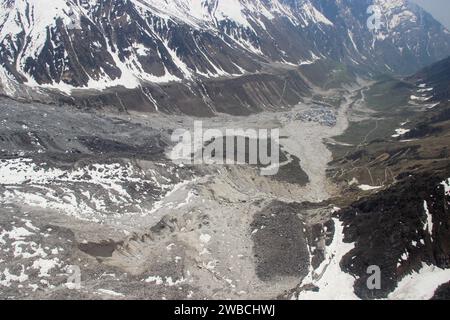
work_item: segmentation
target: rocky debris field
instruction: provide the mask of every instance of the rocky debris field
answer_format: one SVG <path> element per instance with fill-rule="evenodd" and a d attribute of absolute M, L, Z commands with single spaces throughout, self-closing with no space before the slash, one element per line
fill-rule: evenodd
<path fill-rule="evenodd" d="M 276 176 L 262 176 L 258 165 L 183 164 L 170 157 L 181 142 L 171 142 L 171 132 L 181 128 L 191 130 L 194 118 L 169 115 L 89 113 L 69 108 L 2 100 L 0 139 L 0 297 L 4 299 L 52 299 L 56 298 L 87 299 L 274 299 L 403 297 L 406 292 L 403 287 L 423 281 L 433 274 L 433 288 L 422 294 L 428 298 L 433 297 L 435 289 L 441 286 L 435 297 L 445 296 L 446 259 L 448 240 L 445 216 L 441 211 L 447 208 L 448 182 L 441 175 L 428 178 L 434 182 L 443 182 L 431 193 L 424 181 L 420 186 L 421 193 L 416 193 L 417 184 L 406 182 L 389 191 L 377 194 L 383 187 L 366 191 L 343 187 L 345 181 L 330 176 L 328 163 L 334 158 L 329 145 L 348 128 L 348 113 L 361 103 L 361 86 L 350 90 L 322 92 L 324 99 L 339 96 L 341 103 L 333 109 L 331 105 L 322 110 L 308 98 L 290 111 L 266 112 L 246 117 L 223 115 L 202 120 L 205 128 L 280 128 L 281 167 Z M 386 284 L 381 291 L 374 293 L 363 289 L 366 263 L 380 263 Z M 400 198 L 408 199 L 413 192 L 417 197 L 407 205 L 415 209 L 385 217 L 382 212 L 394 210 Z M 398 246 L 389 246 L 387 232 L 397 237 L 394 229 L 400 232 Z M 389 220 L 378 227 L 373 227 L 374 220 Z M 311 114 L 318 119 L 302 118 L 298 114 Z M 374 197 L 354 202 L 362 194 Z M 364 251 L 366 247 L 378 249 Z"/>

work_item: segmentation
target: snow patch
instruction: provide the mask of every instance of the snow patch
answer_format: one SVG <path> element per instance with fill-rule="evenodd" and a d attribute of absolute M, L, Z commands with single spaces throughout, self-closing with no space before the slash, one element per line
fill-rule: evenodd
<path fill-rule="evenodd" d="M 360 185 L 357 187 L 361 190 L 366 191 L 376 190 L 382 188 L 382 186 L 373 186 L 362 184 L 364 185 Z"/>
<path fill-rule="evenodd" d="M 340 265 L 342 258 L 355 247 L 354 243 L 344 243 L 344 225 L 337 218 L 333 218 L 335 230 L 332 242 L 326 249 L 325 255 L 325 259 L 316 270 L 310 270 L 310 274 L 302 281 L 302 286 L 309 284 L 319 287 L 317 291 L 301 291 L 297 299 L 304 300 L 354 300 L 358 299 L 354 292 L 354 287 L 355 278 L 351 275 L 342 271 Z"/>
<path fill-rule="evenodd" d="M 99 294 L 103 294 L 111 296 L 120 297 L 124 297 L 124 294 L 116 292 L 111 290 L 103 289 L 98 289 L 97 291 Z"/>
<path fill-rule="evenodd" d="M 201 234 L 200 237 L 200 241 L 205 244 L 209 243 L 211 239 L 211 236 L 207 234 Z"/>
<path fill-rule="evenodd" d="M 428 230 L 429 233 L 431 238 L 432 238 L 433 228 L 433 219 L 432 215 L 429 210 L 428 206 L 427 201 L 424 201 L 423 205 L 427 218 L 426 224 L 424 226 L 424 230 Z"/>
<path fill-rule="evenodd" d="M 395 129 L 395 131 L 396 133 L 392 135 L 393 138 L 397 138 L 410 132 L 411 131 L 410 129 L 398 128 L 399 129 Z"/>
<path fill-rule="evenodd" d="M 442 186 L 443 184 L 444 190 L 444 194 L 448 196 L 450 196 L 450 178 L 447 178 L 449 179 L 443 181 L 441 184 Z"/>
<path fill-rule="evenodd" d="M 403 278 L 398 284 L 396 289 L 388 295 L 388 299 L 395 300 L 428 300 L 432 298 L 437 288 L 441 285 L 450 281 L 450 269 L 441 269 L 435 266 L 432 266 L 422 263 L 422 267 L 419 272 L 415 272 Z"/>
<path fill-rule="evenodd" d="M 39 271 L 39 277 L 49 277 L 49 271 L 53 269 L 60 266 L 61 264 L 58 258 L 48 259 L 38 258 L 40 259 L 35 260 L 32 266 L 34 269 L 38 269 Z"/>

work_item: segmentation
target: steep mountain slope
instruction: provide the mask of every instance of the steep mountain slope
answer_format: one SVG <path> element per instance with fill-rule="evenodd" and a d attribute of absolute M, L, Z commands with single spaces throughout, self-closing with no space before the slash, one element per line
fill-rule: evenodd
<path fill-rule="evenodd" d="M 420 297 L 424 299 L 435 298 L 448 298 L 448 281 L 450 277 L 450 218 L 449 214 L 450 196 L 449 189 L 450 167 L 450 104 L 448 100 L 448 78 L 445 72 L 448 68 L 449 60 L 445 59 L 403 80 L 384 79 L 365 92 L 365 97 L 371 107 L 370 113 L 376 123 L 364 123 L 365 132 L 358 136 L 355 129 L 350 126 L 354 139 L 351 146 L 348 133 L 344 140 L 349 144 L 335 148 L 335 159 L 330 165 L 329 176 L 342 186 L 341 200 L 343 209 L 338 213 L 344 227 L 342 231 L 345 243 L 355 243 L 339 262 L 342 270 L 352 275 L 356 280 L 353 284 L 354 291 L 359 297 L 368 299 L 375 298 L 407 299 Z M 369 265 L 378 265 L 381 270 L 381 290 L 370 290 L 365 283 L 370 276 L 366 271 Z M 442 284 L 440 291 L 434 291 Z M 354 111 L 362 113 L 362 109 Z"/>
<path fill-rule="evenodd" d="M 447 269 L 447 280 L 450 275 L 450 242 L 450 226 L 449 213 L 450 196 L 448 192 L 450 169 L 448 165 L 441 168 L 435 167 L 422 174 L 413 174 L 394 186 L 367 199 L 363 199 L 353 204 L 340 214 L 346 227 L 344 231 L 346 241 L 356 243 L 355 248 L 346 255 L 341 262 L 344 271 L 351 273 L 357 278 L 355 285 L 355 291 L 361 298 L 386 298 L 390 292 L 394 291 L 402 279 L 413 273 L 418 278 L 427 275 L 430 266 L 436 266 L 434 270 Z M 369 265 L 376 265 L 380 267 L 382 272 L 382 290 L 371 290 L 367 287 L 366 282 L 370 275 L 366 271 Z M 423 288 L 416 288 L 417 291 L 423 290 L 423 294 L 431 298 L 433 292 L 428 292 Z M 414 290 L 410 287 L 410 292 L 402 292 L 402 294 L 414 294 Z M 396 299 L 395 292 L 391 297 Z"/>
<path fill-rule="evenodd" d="M 425 68 L 409 79 L 416 82 L 420 86 L 422 86 L 422 91 L 426 86 L 428 89 L 428 96 L 432 95 L 432 101 L 439 101 L 447 99 L 450 99 L 450 57 Z"/>
<path fill-rule="evenodd" d="M 239 89 L 248 90 L 231 103 L 251 113 L 267 107 L 293 104 L 279 99 L 285 89 L 301 93 L 308 90 L 307 83 L 292 87 L 290 77 L 298 78 L 295 82 L 303 82 L 301 73 L 285 77 L 286 69 L 297 71 L 298 66 L 310 65 L 319 60 L 329 60 L 367 70 L 407 73 L 450 54 L 450 34 L 429 15 L 419 8 L 403 0 L 390 1 L 382 0 L 371 1 L 287 0 L 224 0 L 112 0 L 90 1 L 85 0 L 53 1 L 51 6 L 44 0 L 2 0 L 0 18 L 0 92 L 11 96 L 28 97 L 31 92 L 26 88 L 54 89 L 77 96 L 82 94 L 82 105 L 124 104 L 116 99 L 117 90 L 105 95 L 91 92 L 119 86 L 134 90 L 120 93 L 120 97 L 145 110 L 168 109 L 180 110 L 179 100 L 193 100 L 187 110 L 196 105 L 200 114 L 226 110 L 215 110 L 222 102 L 214 95 L 214 83 L 244 76 L 254 76 L 240 81 Z M 367 26 L 367 7 L 376 4 L 382 13 L 379 30 L 371 31 Z M 299 100 L 295 95 L 287 93 L 288 100 Z M 164 101 L 163 96 L 170 96 L 174 101 Z M 221 91 L 229 83 L 218 85 Z M 176 96 L 170 91 L 186 93 Z M 169 82 L 173 88 L 164 87 Z M 274 73 L 282 74 L 274 79 Z M 73 89 L 85 89 L 82 93 Z"/>

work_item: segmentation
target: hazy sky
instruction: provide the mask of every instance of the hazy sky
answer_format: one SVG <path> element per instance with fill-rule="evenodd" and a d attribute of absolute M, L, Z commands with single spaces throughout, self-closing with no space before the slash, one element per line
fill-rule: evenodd
<path fill-rule="evenodd" d="M 411 0 L 414 2 L 418 4 L 429 12 L 439 21 L 443 24 L 449 29 L 450 29 L 450 0 Z"/>

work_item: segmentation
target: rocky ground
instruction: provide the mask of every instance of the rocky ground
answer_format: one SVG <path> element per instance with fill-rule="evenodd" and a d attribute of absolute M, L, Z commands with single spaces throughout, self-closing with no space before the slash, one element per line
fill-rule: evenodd
<path fill-rule="evenodd" d="M 175 115 L 131 113 L 87 113 L 69 108 L 36 104 L 32 106 L 8 100 L 1 100 L 0 159 L 0 297 L 4 299 L 94 298 L 107 299 L 199 299 L 203 298 L 240 299 L 314 298 L 315 293 L 324 293 L 317 298 L 371 298 L 361 288 L 365 255 L 361 253 L 352 265 L 345 256 L 351 250 L 359 251 L 367 239 L 360 239 L 358 230 L 370 228 L 365 221 L 351 219 L 355 207 L 371 211 L 363 204 L 350 205 L 354 199 L 369 191 L 353 190 L 330 174 L 329 162 L 333 160 L 332 146 L 345 146 L 334 138 L 344 133 L 349 125 L 348 118 L 363 107 L 366 82 L 344 90 L 317 91 L 317 96 L 307 99 L 289 111 L 267 112 L 243 117 L 220 114 L 213 118 L 202 119 Z M 280 149 L 285 161 L 276 176 L 262 176 L 257 165 L 186 165 L 172 160 L 171 153 L 178 145 L 169 139 L 173 130 L 193 128 L 193 120 L 202 120 L 205 128 L 280 129 Z M 341 281 L 343 296 L 329 296 L 332 280 Z M 399 276 L 382 291 L 377 297 L 384 297 L 394 289 Z M 435 245 L 446 255 L 447 240 Z M 337 219 L 338 206 L 348 206 Z M 81 278 L 80 286 L 73 282 L 77 275 Z M 417 218 L 412 226 L 421 224 Z M 337 104 L 328 103 L 332 97 Z M 341 272 L 340 261 L 346 272 Z M 446 292 L 443 286 L 440 297 Z"/>

